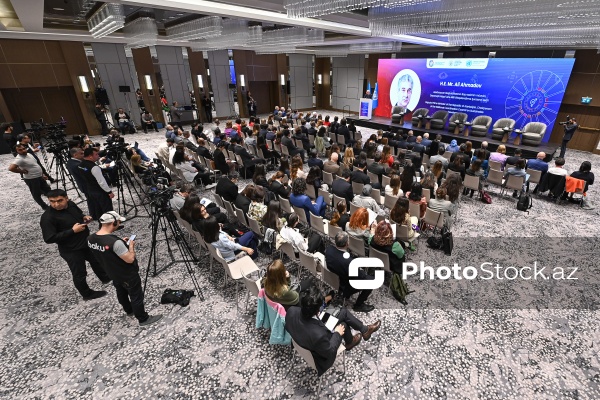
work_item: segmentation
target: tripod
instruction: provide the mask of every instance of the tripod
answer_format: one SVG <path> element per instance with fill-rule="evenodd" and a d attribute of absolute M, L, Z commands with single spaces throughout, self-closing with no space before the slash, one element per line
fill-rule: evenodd
<path fill-rule="evenodd" d="M 151 221 L 152 235 L 151 250 L 144 281 L 144 293 L 151 266 L 153 266 L 153 276 L 157 276 L 161 272 L 165 270 L 175 263 L 184 263 L 198 297 L 203 301 L 204 297 L 193 270 L 193 265 L 199 261 L 194 254 L 191 248 L 185 239 L 184 234 L 180 227 L 172 210 L 169 206 L 167 198 L 161 196 L 168 192 L 158 193 L 156 198 L 151 203 Z M 171 261 L 158 271 L 157 268 L 157 238 L 159 226 L 164 235 L 164 240 L 167 245 L 167 250 L 170 257 Z M 176 260 L 173 253 L 167 234 L 169 228 L 172 236 L 182 257 L 182 260 Z"/>
<path fill-rule="evenodd" d="M 123 215 L 127 216 L 130 211 L 135 211 L 134 215 L 127 218 L 130 219 L 137 217 L 138 207 L 135 203 L 133 195 L 131 191 L 132 186 L 139 200 L 141 196 L 136 186 L 135 180 L 134 180 L 128 167 L 124 165 L 123 154 L 119 152 L 114 163 L 117 170 L 117 178 L 116 182 L 117 188 L 117 196 L 118 212 L 121 216 L 121 206 L 123 210 Z M 125 200 L 125 187 L 131 199 L 131 204 L 128 204 Z M 148 211 L 146 205 L 142 203 L 142 205 L 147 213 Z"/>
<path fill-rule="evenodd" d="M 48 170 L 51 175 L 53 166 L 55 166 L 56 172 L 56 188 L 58 188 L 60 182 L 64 190 L 68 192 L 67 185 L 67 180 L 69 181 L 79 197 L 84 201 L 85 197 L 81 194 L 76 184 L 72 175 L 66 166 L 68 159 L 66 153 L 62 150 L 56 150 L 58 151 L 52 152 L 53 156 Z"/>

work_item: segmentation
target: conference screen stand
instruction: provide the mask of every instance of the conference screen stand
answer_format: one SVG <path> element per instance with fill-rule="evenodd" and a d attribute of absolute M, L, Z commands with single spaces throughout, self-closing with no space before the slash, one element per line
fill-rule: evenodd
<path fill-rule="evenodd" d="M 372 117 L 372 99 L 365 98 L 361 98 L 360 100 L 359 107 L 359 119 L 366 119 L 370 120 Z"/>

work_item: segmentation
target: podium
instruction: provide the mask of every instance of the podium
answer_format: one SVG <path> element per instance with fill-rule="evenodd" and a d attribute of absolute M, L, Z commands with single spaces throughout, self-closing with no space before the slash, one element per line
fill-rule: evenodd
<path fill-rule="evenodd" d="M 372 115 L 372 99 L 365 98 L 361 98 L 360 100 L 359 111 L 359 119 L 371 119 Z"/>

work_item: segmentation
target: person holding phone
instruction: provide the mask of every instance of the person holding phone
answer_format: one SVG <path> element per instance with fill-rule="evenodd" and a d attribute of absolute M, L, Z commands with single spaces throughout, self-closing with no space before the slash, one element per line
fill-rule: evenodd
<path fill-rule="evenodd" d="M 48 243 L 56 243 L 61 257 L 66 261 L 70 269 L 75 287 L 79 292 L 84 300 L 91 300 L 105 296 L 107 292 L 103 290 L 96 291 L 90 288 L 86 280 L 86 261 L 90 263 L 91 268 L 103 285 L 107 285 L 111 280 L 103 268 L 94 257 L 87 244 L 87 238 L 90 234 L 87 224 L 92 221 L 91 216 L 86 216 L 83 212 L 74 202 L 70 201 L 65 191 L 61 189 L 49 190 L 47 194 L 50 205 L 41 216 L 40 223 L 44 241 Z"/>
<path fill-rule="evenodd" d="M 121 238 L 113 234 L 126 219 L 113 211 L 102 214 L 99 220 L 101 227 L 99 231 L 87 238 L 88 245 L 93 254 L 112 280 L 116 290 L 117 298 L 119 302 L 128 316 L 135 316 L 140 326 L 144 327 L 159 321 L 163 316 L 159 314 L 152 316 L 148 315 L 144 307 L 144 294 L 139 273 L 139 267 L 135 250 L 135 235 L 129 238 Z"/>

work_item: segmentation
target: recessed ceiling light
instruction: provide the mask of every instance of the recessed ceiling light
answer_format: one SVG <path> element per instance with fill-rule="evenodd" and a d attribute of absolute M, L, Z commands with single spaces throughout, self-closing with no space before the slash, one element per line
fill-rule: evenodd
<path fill-rule="evenodd" d="M 64 8 L 55 7 L 54 9 L 53 7 L 53 10 L 60 11 L 64 11 Z"/>
<path fill-rule="evenodd" d="M 183 16 L 185 14 L 183 13 L 179 13 L 175 15 L 179 16 Z"/>
<path fill-rule="evenodd" d="M 174 16 L 170 16 L 170 17 L 167 18 L 169 19 L 174 19 L 175 17 Z"/>

